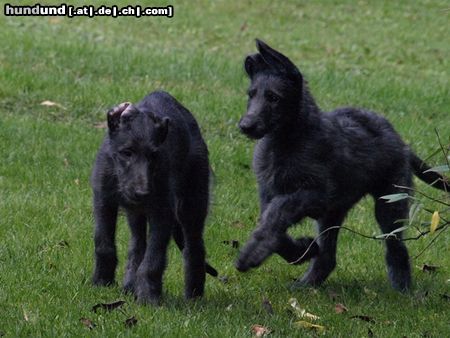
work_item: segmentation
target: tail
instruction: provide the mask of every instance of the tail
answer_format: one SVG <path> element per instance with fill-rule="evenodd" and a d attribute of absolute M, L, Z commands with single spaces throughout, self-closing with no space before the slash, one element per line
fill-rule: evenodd
<path fill-rule="evenodd" d="M 184 245 L 184 238 L 182 230 L 179 226 L 175 226 L 174 225 L 172 234 L 176 244 L 180 250 L 181 251 L 183 251 Z M 205 262 L 205 269 L 206 273 L 207 273 L 213 277 L 217 277 L 218 273 L 216 269 L 211 266 L 208 262 Z"/>
<path fill-rule="evenodd" d="M 436 172 L 432 171 L 428 171 L 431 167 L 429 166 L 423 161 L 415 154 L 411 150 L 410 155 L 410 164 L 416 176 L 421 180 L 437 189 L 443 190 L 450 193 L 450 184 L 448 178 Z"/>

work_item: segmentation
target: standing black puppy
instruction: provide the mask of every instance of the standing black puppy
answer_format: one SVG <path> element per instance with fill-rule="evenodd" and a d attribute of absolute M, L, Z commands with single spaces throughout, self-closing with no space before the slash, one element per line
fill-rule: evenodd
<path fill-rule="evenodd" d="M 261 210 L 259 224 L 242 250 L 236 264 L 238 270 L 243 271 L 259 266 L 272 252 L 277 252 L 289 261 L 296 257 L 300 257 L 310 239 L 295 242 L 285 233 L 289 227 L 308 216 L 318 221 L 318 233 L 326 232 L 318 238 L 319 252 L 312 260 L 308 271 L 296 284 L 301 285 L 321 285 L 336 266 L 336 247 L 338 228 L 327 229 L 340 226 L 350 208 L 366 194 L 371 194 L 375 201 L 375 216 L 383 232 L 388 233 L 402 226 L 397 220 L 408 218 L 408 200 L 389 204 L 379 198 L 384 195 L 402 192 L 394 185 L 412 187 L 412 173 L 437 188 L 450 191 L 450 187 L 443 177 L 433 172 L 423 173 L 429 168 L 404 143 L 388 121 L 372 112 L 353 108 L 343 108 L 327 113 L 321 112 L 314 101 L 299 70 L 289 59 L 261 41 L 257 40 L 258 53 L 248 56 L 245 61 L 245 69 L 251 80 L 247 112 L 238 124 L 245 135 L 258 140 L 255 150 L 253 164 L 259 186 L 260 206 Z M 411 281 L 408 253 L 404 243 L 397 239 L 389 238 L 386 242 L 386 261 L 390 280 L 394 289 L 405 290 L 410 287 Z M 318 250 L 313 245 L 314 255 Z"/>
<path fill-rule="evenodd" d="M 124 282 L 124 290 L 133 292 L 140 303 L 159 303 L 162 293 L 162 278 L 166 263 L 167 246 L 172 235 L 183 253 L 185 262 L 185 298 L 192 298 L 202 296 L 204 291 L 205 271 L 213 275 L 218 275 L 216 271 L 205 262 L 205 250 L 202 235 L 208 207 L 209 187 L 209 173 L 208 151 L 197 124 L 192 114 L 166 92 L 152 92 L 135 106 L 129 103 L 123 103 L 107 112 L 108 132 L 97 156 L 92 176 L 92 180 L 95 223 L 95 269 L 92 282 L 97 285 L 107 285 L 113 283 L 117 261 L 115 242 L 116 221 L 119 206 L 124 207 L 131 231 L 131 238 Z"/>

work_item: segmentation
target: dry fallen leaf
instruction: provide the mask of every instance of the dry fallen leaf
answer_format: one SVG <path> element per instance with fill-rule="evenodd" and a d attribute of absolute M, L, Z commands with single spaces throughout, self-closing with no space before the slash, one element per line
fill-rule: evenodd
<path fill-rule="evenodd" d="M 271 333 L 271 330 L 268 328 L 258 324 L 254 324 L 251 328 L 251 333 L 257 337 L 261 337 L 267 335 Z"/>
<path fill-rule="evenodd" d="M 450 301 L 450 296 L 446 294 L 440 294 L 440 297 L 445 300 Z"/>
<path fill-rule="evenodd" d="M 61 22 L 61 18 L 59 17 L 50 17 L 48 21 L 49 21 L 50 24 L 59 24 Z"/>
<path fill-rule="evenodd" d="M 300 307 L 296 298 L 291 298 L 290 300 L 289 298 L 289 303 L 295 314 L 300 318 L 307 318 L 311 320 L 316 320 L 320 319 L 320 317 L 315 315 L 308 312 L 304 309 Z"/>
<path fill-rule="evenodd" d="M 424 264 L 421 269 L 424 272 L 435 272 L 441 267 L 437 266 L 436 266 Z"/>
<path fill-rule="evenodd" d="M 319 332 L 323 332 L 325 329 L 325 327 L 321 325 L 319 325 L 304 321 L 296 321 L 298 322 L 294 322 L 294 325 L 301 328 L 304 328 L 318 331 Z"/>
<path fill-rule="evenodd" d="M 339 295 L 334 291 L 332 290 L 331 289 L 328 293 L 328 295 L 332 301 L 336 301 Z"/>
<path fill-rule="evenodd" d="M 95 127 L 93 128 L 102 129 L 106 129 L 107 127 L 107 122 L 98 122 L 93 125 Z"/>
<path fill-rule="evenodd" d="M 65 240 L 63 240 L 59 241 L 56 245 L 56 247 L 61 248 L 66 248 L 70 247 L 69 243 Z"/>
<path fill-rule="evenodd" d="M 247 23 L 245 20 L 242 25 L 240 27 L 240 31 L 242 32 L 246 30 L 247 28 Z"/>
<path fill-rule="evenodd" d="M 240 221 L 235 221 L 230 225 L 233 227 L 238 228 L 240 229 L 245 227 L 245 224 Z"/>
<path fill-rule="evenodd" d="M 376 292 L 366 287 L 364 287 L 364 291 L 366 295 L 373 299 L 377 298 L 377 296 L 378 296 Z"/>
<path fill-rule="evenodd" d="M 91 320 L 87 318 L 80 318 L 80 321 L 83 325 L 91 330 L 95 328 L 96 324 Z"/>
<path fill-rule="evenodd" d="M 225 240 L 221 242 L 226 245 L 230 245 L 233 248 L 239 248 L 240 243 L 239 242 L 238 240 Z"/>
<path fill-rule="evenodd" d="M 137 320 L 135 316 L 133 316 L 125 320 L 125 326 L 128 328 L 130 328 L 136 325 L 137 324 Z"/>
<path fill-rule="evenodd" d="M 363 321 L 365 321 L 371 323 L 375 323 L 375 320 L 372 318 L 368 316 L 364 315 L 354 315 L 356 316 L 351 316 L 350 319 L 359 319 Z"/>
<path fill-rule="evenodd" d="M 429 293 L 429 291 L 427 290 L 423 291 L 420 291 L 416 292 L 415 296 L 415 300 L 416 299 L 420 301 L 423 301 L 424 300 L 428 297 Z"/>
<path fill-rule="evenodd" d="M 343 304 L 339 303 L 335 305 L 335 311 L 338 315 L 339 314 L 349 311 L 348 310 Z"/>
<path fill-rule="evenodd" d="M 111 303 L 100 303 L 93 306 L 92 310 L 93 312 L 97 312 L 98 309 L 103 309 L 107 311 L 111 311 L 120 307 L 127 302 L 120 300 L 118 301 Z"/>
<path fill-rule="evenodd" d="M 229 281 L 229 277 L 224 275 L 222 276 L 220 276 L 218 277 L 219 281 L 223 283 L 223 284 L 227 284 Z"/>
<path fill-rule="evenodd" d="M 23 317 L 26 322 L 30 321 L 29 320 L 29 318 L 28 314 L 24 308 L 23 310 Z"/>
<path fill-rule="evenodd" d="M 66 108 L 60 104 L 52 101 L 47 100 L 40 102 L 40 105 L 50 107 L 57 107 L 65 110 Z"/>
<path fill-rule="evenodd" d="M 440 216 L 438 211 L 434 211 L 434 212 L 431 219 L 430 230 L 430 234 L 433 234 L 436 230 L 440 221 Z"/>
<path fill-rule="evenodd" d="M 264 297 L 262 301 L 262 305 L 264 309 L 268 314 L 272 315 L 274 313 L 273 308 L 271 303 L 268 299 Z"/>

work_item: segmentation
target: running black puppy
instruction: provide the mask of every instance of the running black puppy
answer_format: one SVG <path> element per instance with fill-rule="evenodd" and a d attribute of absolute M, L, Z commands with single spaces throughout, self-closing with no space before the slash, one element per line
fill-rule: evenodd
<path fill-rule="evenodd" d="M 247 112 L 239 124 L 241 131 L 251 138 L 258 139 L 254 153 L 253 167 L 258 180 L 261 212 L 259 223 L 241 252 L 236 264 L 238 270 L 243 271 L 259 266 L 272 252 L 277 252 L 288 260 L 293 257 L 301 258 L 300 253 L 305 251 L 305 245 L 310 239 L 297 243 L 287 236 L 286 229 L 308 216 L 318 221 L 318 233 L 328 230 L 318 238 L 319 252 L 311 261 L 309 269 L 296 285 L 321 285 L 336 266 L 336 245 L 339 229 L 349 209 L 366 194 L 372 195 L 375 201 L 375 216 L 383 233 L 388 233 L 402 226 L 397 220 L 408 218 L 408 200 L 391 203 L 381 200 L 381 196 L 405 191 L 394 186 L 412 187 L 412 173 L 437 188 L 450 191 L 450 187 L 443 177 L 433 172 L 423 173 L 430 168 L 410 150 L 386 119 L 369 111 L 353 108 L 343 108 L 327 113 L 321 112 L 310 93 L 300 71 L 289 59 L 257 39 L 258 52 L 245 58 L 245 69 L 251 80 Z M 404 242 L 391 238 L 386 241 L 386 261 L 390 280 L 393 287 L 399 290 L 407 290 L 411 284 L 410 262 Z"/>
<path fill-rule="evenodd" d="M 108 133 L 98 153 L 92 175 L 93 199 L 95 222 L 95 269 L 92 282 L 97 285 L 107 285 L 113 283 L 117 264 L 115 241 L 116 220 L 119 206 L 124 207 L 131 231 L 131 238 L 123 289 L 134 293 L 140 303 L 159 303 L 162 295 L 162 278 L 166 263 L 167 246 L 172 235 L 183 253 L 185 262 L 185 298 L 201 297 L 204 293 L 205 271 L 214 276 L 218 273 L 205 262 L 205 250 L 202 235 L 208 207 L 209 191 L 209 172 L 208 151 L 197 124 L 192 114 L 166 92 L 152 92 L 135 106 L 129 103 L 123 103 L 107 112 Z"/>

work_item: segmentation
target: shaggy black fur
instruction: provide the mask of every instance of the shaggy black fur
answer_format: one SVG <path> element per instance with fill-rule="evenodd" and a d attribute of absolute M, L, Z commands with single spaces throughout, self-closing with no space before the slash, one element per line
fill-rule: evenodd
<path fill-rule="evenodd" d="M 171 235 L 183 252 L 185 264 L 185 297 L 190 298 L 202 296 L 204 291 L 205 271 L 216 277 L 217 272 L 205 262 L 205 250 L 202 236 L 205 219 L 207 215 L 209 191 L 209 174 L 208 151 L 197 124 L 192 114 L 166 92 L 152 92 L 135 106 L 129 103 L 124 103 L 108 111 L 107 118 L 109 131 L 98 153 L 92 175 L 93 199 L 95 222 L 95 269 L 92 282 L 97 285 L 107 285 L 113 283 L 117 264 L 115 237 L 116 222 L 119 206 L 124 207 L 131 231 L 131 238 L 123 289 L 134 293 L 140 303 L 159 303 L 162 295 L 162 278 L 166 263 L 166 251 Z"/>
<path fill-rule="evenodd" d="M 259 224 L 242 250 L 236 264 L 238 270 L 243 271 L 259 266 L 272 252 L 277 252 L 290 262 L 301 256 L 312 239 L 305 238 L 301 241 L 294 241 L 285 233 L 289 227 L 307 217 L 317 220 L 319 233 L 342 224 L 349 209 L 366 194 L 372 195 L 375 201 L 375 216 L 383 233 L 388 233 L 403 225 L 394 221 L 408 218 L 408 201 L 404 200 L 388 204 L 381 196 L 405 191 L 393 185 L 412 187 L 412 173 L 437 188 L 450 191 L 450 187 L 443 177 L 434 172 L 422 173 L 429 167 L 410 150 L 386 119 L 369 111 L 353 108 L 343 108 L 327 113 L 321 112 L 313 99 L 299 70 L 288 58 L 257 39 L 258 53 L 248 56 L 245 61 L 245 69 L 251 80 L 247 112 L 239 124 L 242 132 L 251 138 L 258 139 L 254 153 L 253 165 L 259 186 L 260 206 L 261 210 Z M 297 281 L 297 285 L 321 285 L 336 266 L 336 246 L 339 229 L 333 229 L 318 238 L 319 248 L 312 246 L 313 252 L 308 253 L 302 260 L 314 256 L 305 275 Z M 391 238 L 386 241 L 386 261 L 390 280 L 394 289 L 403 290 L 410 288 L 411 282 L 410 264 L 407 249 L 402 241 Z"/>

